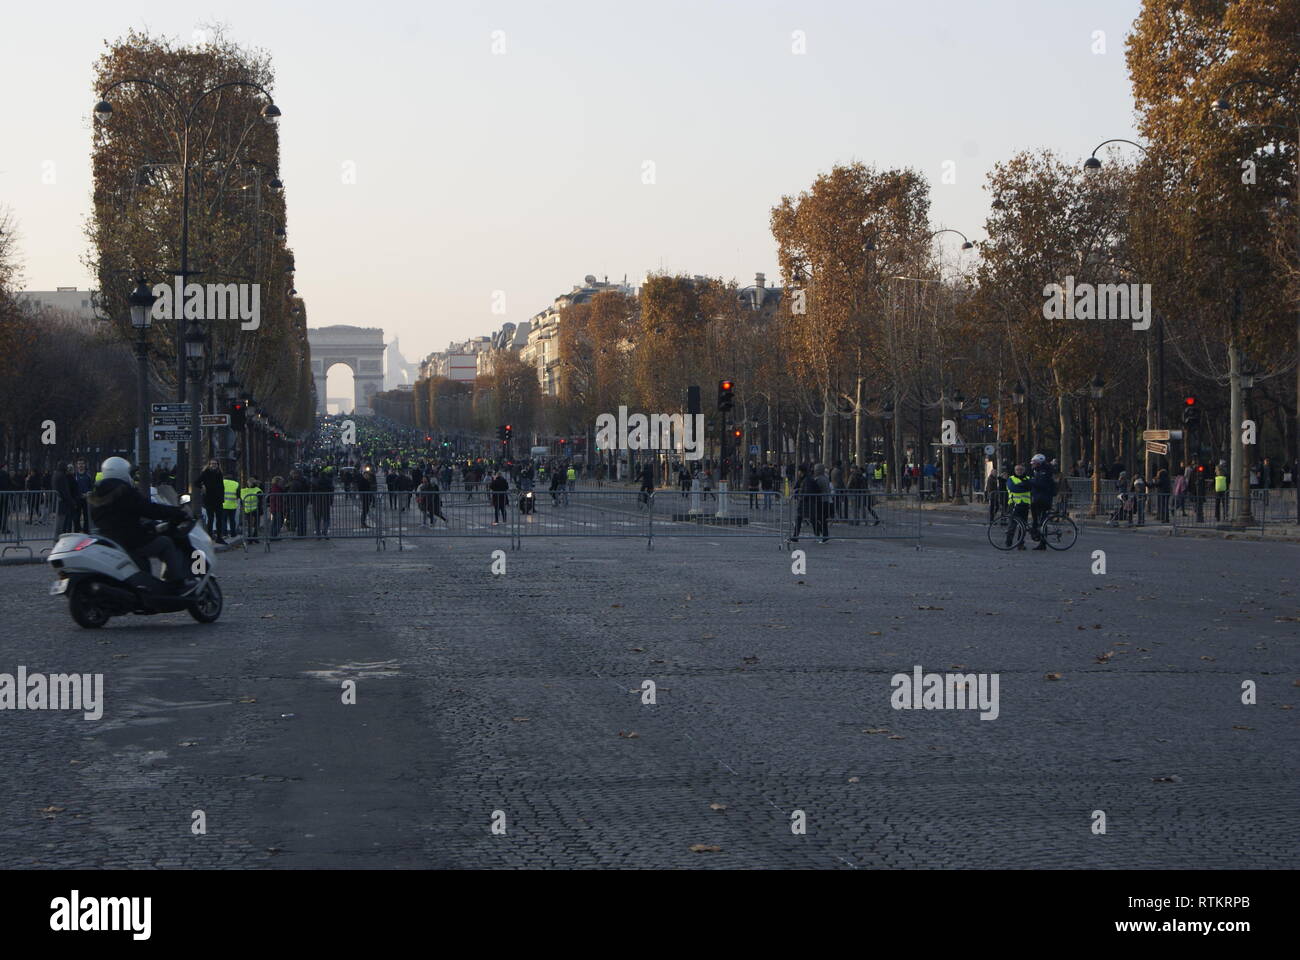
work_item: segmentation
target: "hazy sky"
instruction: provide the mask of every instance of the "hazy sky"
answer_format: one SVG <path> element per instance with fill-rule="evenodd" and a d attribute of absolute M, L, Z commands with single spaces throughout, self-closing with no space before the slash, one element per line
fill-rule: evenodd
<path fill-rule="evenodd" d="M 1123 46 L 1139 0 L 834 0 L 438 2 L 79 2 L 5 4 L 0 42 L 5 122 L 0 138 L 0 200 L 18 220 L 26 289 L 92 285 L 82 227 L 88 212 L 92 66 L 104 43 L 135 27 L 188 40 L 202 25 L 221 21 L 234 41 L 272 53 L 281 121 L 282 162 L 298 288 L 308 301 L 312 327 L 340 323 L 383 327 L 410 359 L 530 316 L 588 274 L 635 281 L 661 268 L 751 281 L 756 270 L 778 283 L 769 208 L 839 161 L 915 167 L 931 179 L 934 223 L 982 236 L 987 169 L 1020 149 L 1047 146 L 1081 158 L 1110 136 L 1135 138 Z M 505 291 L 505 316 L 492 314 L 493 292 Z M 941 183 L 945 161 L 955 162 L 955 184 Z M 1093 53 L 1095 30 L 1105 32 L 1105 53 Z M 346 162 L 355 164 L 356 184 L 342 183 Z M 654 184 L 642 183 L 646 160 L 654 164 Z M 792 52 L 801 30 L 807 52 Z M 506 49 L 494 55 L 494 31 Z"/>

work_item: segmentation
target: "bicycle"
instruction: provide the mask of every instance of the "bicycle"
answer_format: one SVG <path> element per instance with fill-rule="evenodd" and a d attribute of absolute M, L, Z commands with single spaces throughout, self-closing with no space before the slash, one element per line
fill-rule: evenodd
<path fill-rule="evenodd" d="M 1078 527 L 1066 511 L 1059 507 L 1055 507 L 1043 516 L 1039 529 L 1039 534 L 1048 548 L 1060 551 L 1068 550 L 1074 545 L 1078 537 Z"/>
<path fill-rule="evenodd" d="M 1028 531 L 1025 523 L 1012 512 L 1006 511 L 987 524 L 987 534 L 990 544 L 999 550 L 1008 551 L 1022 546 Z"/>

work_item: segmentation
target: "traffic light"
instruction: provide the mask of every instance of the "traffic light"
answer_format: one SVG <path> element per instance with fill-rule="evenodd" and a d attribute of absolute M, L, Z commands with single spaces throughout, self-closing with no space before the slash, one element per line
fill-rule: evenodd
<path fill-rule="evenodd" d="M 1183 422 L 1190 426 L 1194 426 L 1200 422 L 1200 408 L 1196 396 L 1185 396 L 1183 403 Z"/>
<path fill-rule="evenodd" d="M 239 431 L 244 430 L 246 423 L 246 412 L 247 406 L 245 402 L 241 400 L 236 400 L 231 403 L 229 412 L 231 429 Z"/>
<path fill-rule="evenodd" d="M 740 440 L 743 435 L 743 430 L 737 427 L 732 429 L 732 435 L 736 440 Z"/>
<path fill-rule="evenodd" d="M 734 382 L 728 379 L 719 381 L 718 392 L 717 407 L 719 411 L 726 412 L 732 410 L 734 406 Z"/>
<path fill-rule="evenodd" d="M 512 426 L 506 423 L 504 430 L 505 439 L 509 440 L 512 436 Z"/>
<path fill-rule="evenodd" d="M 499 425 L 497 432 L 498 439 L 503 442 L 507 439 L 507 427 L 504 425 Z"/>

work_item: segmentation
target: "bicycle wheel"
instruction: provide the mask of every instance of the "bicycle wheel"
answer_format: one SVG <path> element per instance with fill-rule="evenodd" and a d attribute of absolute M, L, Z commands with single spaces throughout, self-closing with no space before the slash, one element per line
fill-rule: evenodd
<path fill-rule="evenodd" d="M 1006 551 L 1014 549 L 1022 544 L 1026 533 L 1025 525 L 1011 514 L 1004 514 L 987 525 L 987 534 L 990 544 L 999 550 Z"/>
<path fill-rule="evenodd" d="M 1077 526 L 1070 517 L 1058 514 L 1053 514 L 1043 520 L 1040 528 L 1040 532 L 1047 546 L 1055 550 L 1067 550 L 1073 546 L 1078 536 Z"/>

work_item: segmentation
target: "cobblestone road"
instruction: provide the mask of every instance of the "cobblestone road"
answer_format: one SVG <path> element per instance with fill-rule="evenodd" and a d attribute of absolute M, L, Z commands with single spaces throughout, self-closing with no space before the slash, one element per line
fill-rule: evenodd
<path fill-rule="evenodd" d="M 997 553 L 977 525 L 928 516 L 922 550 L 904 541 L 803 543 L 809 568 L 799 575 L 773 539 L 669 539 L 528 541 L 498 577 L 489 572 L 494 540 L 423 539 L 379 553 L 372 542 L 309 542 L 221 555 L 219 572 L 228 602 L 220 623 L 204 628 L 183 615 L 115 620 L 100 632 L 77 629 L 61 601 L 44 596 L 51 572 L 39 566 L 0 567 L 0 671 L 104 673 L 106 705 L 101 721 L 48 711 L 1 711 L 0 856 L 7 867 L 927 867 L 1293 867 L 1300 849 L 1300 767 L 1299 546 L 1088 533 L 1070 553 Z M 892 710 L 891 676 L 927 671 L 999 674 L 999 717 L 985 721 L 973 710 Z M 1105 549 L 1108 573 L 1094 576 L 1090 550 Z M 1258 703 L 1242 705 L 1242 681 L 1256 682 Z M 342 704 L 342 681 L 356 680 L 356 705 Z M 207 834 L 191 834 L 194 810 L 205 812 Z M 657 704 L 642 704 L 644 680 L 655 681 Z M 793 811 L 805 812 L 806 835 L 791 832 Z M 1105 811 L 1106 834 L 1092 833 L 1095 810 Z M 504 813 L 505 834 L 491 833 L 494 810 Z"/>

